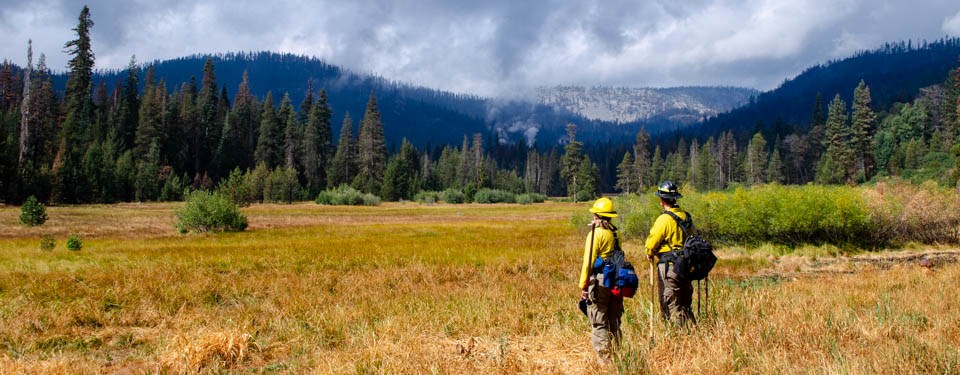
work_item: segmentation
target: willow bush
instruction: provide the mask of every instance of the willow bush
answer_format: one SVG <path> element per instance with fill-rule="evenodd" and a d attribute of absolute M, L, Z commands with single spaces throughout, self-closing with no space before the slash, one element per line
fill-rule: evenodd
<path fill-rule="evenodd" d="M 747 188 L 740 187 L 725 191 L 701 193 L 683 190 L 684 197 L 679 200 L 681 207 L 693 215 L 695 225 L 709 239 L 720 244 L 733 245 L 753 245 L 768 243 L 795 246 L 806 244 L 864 248 L 896 247 L 911 242 L 928 244 L 943 243 L 960 244 L 960 195 L 948 188 L 942 188 L 933 183 L 919 185 L 893 180 L 866 187 L 808 185 L 800 186 L 760 185 Z M 621 216 L 619 223 L 625 235 L 643 238 L 660 212 L 656 197 L 652 194 L 622 196 L 615 199 L 615 205 Z"/>

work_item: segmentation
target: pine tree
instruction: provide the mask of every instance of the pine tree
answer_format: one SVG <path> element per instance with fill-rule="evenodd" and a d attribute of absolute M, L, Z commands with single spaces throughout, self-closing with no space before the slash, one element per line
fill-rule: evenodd
<path fill-rule="evenodd" d="M 811 127 L 824 126 L 826 122 L 826 117 L 824 113 L 824 108 L 822 96 L 820 92 L 817 92 L 815 99 L 813 111 L 812 116 Z"/>
<path fill-rule="evenodd" d="M 218 115 L 220 109 L 220 99 L 215 74 L 215 68 L 211 58 L 207 58 L 204 65 L 200 89 L 197 99 L 198 122 L 198 131 L 192 140 L 195 152 L 193 156 L 193 173 L 205 172 L 219 143 L 224 119 Z M 222 108 L 226 112 L 230 108 Z"/>
<path fill-rule="evenodd" d="M 634 175 L 634 161 L 631 152 L 625 152 L 622 162 L 617 166 L 617 182 L 615 188 L 627 194 L 632 192 L 636 193 L 637 191 L 634 186 L 636 183 L 636 178 Z"/>
<path fill-rule="evenodd" d="M 698 175 L 696 178 L 697 183 L 695 186 L 700 190 L 707 190 L 713 188 L 719 188 L 717 181 L 717 164 L 714 162 L 716 153 L 714 140 L 711 136 L 703 145 L 698 153 L 697 167 Z"/>
<path fill-rule="evenodd" d="M 358 156 L 358 174 L 354 181 L 354 187 L 366 193 L 379 194 L 385 169 L 386 159 L 386 148 L 383 129 L 374 93 L 371 91 L 365 113 L 360 125 L 357 142 Z"/>
<path fill-rule="evenodd" d="M 766 149 L 767 144 L 761 132 L 757 132 L 750 141 L 747 148 L 747 158 L 746 162 L 747 170 L 747 184 L 752 185 L 761 184 L 765 182 L 765 173 L 769 162 Z"/>
<path fill-rule="evenodd" d="M 280 125 L 276 109 L 274 103 L 272 92 L 268 92 L 261 108 L 260 117 L 257 146 L 255 151 L 254 160 L 256 164 L 264 164 L 266 168 L 271 170 L 279 165 L 280 145 L 278 141 L 280 130 Z"/>
<path fill-rule="evenodd" d="M 307 184 L 307 188 L 312 197 L 327 184 L 327 170 L 332 160 L 332 132 L 330 119 L 332 115 L 325 90 L 321 90 L 319 100 L 309 105 L 310 109 L 304 130 L 303 143 L 302 167 Z"/>
<path fill-rule="evenodd" d="M 869 88 L 862 79 L 854 92 L 853 111 L 852 116 L 851 149 L 853 149 L 856 166 L 856 173 L 862 181 L 870 177 L 875 169 L 875 164 L 872 153 L 872 143 L 874 136 L 874 124 L 877 117 L 871 107 L 871 97 Z"/>
<path fill-rule="evenodd" d="M 164 122 L 165 116 L 164 117 L 167 95 L 164 85 L 159 85 L 154 81 L 155 73 L 154 67 L 150 66 L 147 70 L 144 89 L 144 95 L 140 106 L 139 123 L 136 131 L 135 142 L 134 155 L 138 156 L 141 160 L 147 157 L 153 143 L 162 143 L 164 130 L 166 126 Z"/>
<path fill-rule="evenodd" d="M 346 112 L 340 132 L 336 151 L 327 173 L 327 188 L 333 188 L 343 184 L 348 184 L 353 180 L 356 173 L 356 148 L 353 138 L 353 124 L 349 112 Z"/>
<path fill-rule="evenodd" d="M 53 197 L 54 202 L 81 202 L 89 198 L 85 191 L 87 187 L 85 179 L 81 172 L 81 152 L 86 149 L 87 134 L 90 130 L 93 113 L 93 106 L 91 98 L 92 82 L 92 75 L 94 64 L 94 55 L 91 48 L 90 29 L 93 25 L 88 7 L 84 6 L 80 14 L 77 27 L 73 29 L 77 35 L 77 39 L 67 42 L 65 47 L 72 58 L 68 64 L 70 71 L 65 94 L 66 116 L 60 132 L 60 146 L 52 170 L 54 176 Z"/>
<path fill-rule="evenodd" d="M 699 180 L 701 172 L 700 169 L 699 158 L 700 146 L 698 141 L 695 137 L 691 143 L 689 152 L 687 173 L 686 180 L 688 184 L 699 189 L 702 184 Z"/>
<path fill-rule="evenodd" d="M 295 170 L 300 163 L 300 159 L 297 151 L 302 143 L 302 127 L 298 119 L 297 114 L 290 105 L 290 110 L 286 111 L 287 115 L 284 123 L 283 140 L 283 164 L 285 168 Z M 289 99 L 284 101 L 290 103 Z"/>
<path fill-rule="evenodd" d="M 582 190 L 584 181 L 578 181 L 578 177 L 581 177 L 580 171 L 584 157 L 582 150 L 584 145 L 576 139 L 576 127 L 573 123 L 566 126 L 567 134 L 567 144 L 564 149 L 564 154 L 561 160 L 561 176 L 566 185 L 567 191 L 570 196 L 577 200 L 577 193 Z"/>
<path fill-rule="evenodd" d="M 637 192 L 643 191 L 644 187 L 650 184 L 656 184 L 656 182 L 652 182 L 653 179 L 650 175 L 650 156 L 649 151 L 650 137 L 645 128 L 641 128 L 636 137 L 634 148 L 635 161 L 634 162 L 634 175 L 637 180 Z"/>
<path fill-rule="evenodd" d="M 651 164 L 649 172 L 650 174 L 650 181 L 656 181 L 660 181 L 662 178 L 664 167 L 664 161 L 661 155 L 661 149 L 660 145 L 656 145 L 651 161 Z M 657 184 L 656 182 L 652 184 Z"/>
<path fill-rule="evenodd" d="M 248 75 L 245 71 L 234 100 L 234 105 L 227 116 L 220 138 L 216 154 L 218 160 L 219 172 L 229 171 L 236 167 L 243 169 L 248 169 L 253 166 L 256 138 L 256 124 L 259 124 L 259 109 L 255 98 L 250 91 Z"/>
<path fill-rule="evenodd" d="M 20 112 L 21 112 L 18 154 L 17 164 L 23 164 L 27 160 L 32 160 L 33 158 L 31 146 L 33 145 L 32 137 L 35 132 L 33 128 L 37 125 L 32 123 L 31 108 L 31 90 L 33 87 L 32 80 L 33 59 L 32 44 L 32 40 L 28 40 L 28 61 L 24 71 L 23 92 Z"/>
<path fill-rule="evenodd" d="M 780 149 L 779 145 L 775 145 L 773 150 L 770 155 L 766 173 L 766 180 L 771 183 L 783 184 L 785 181 L 783 170 L 783 163 L 780 154 Z"/>
<path fill-rule="evenodd" d="M 417 171 L 419 157 L 416 150 L 411 143 L 404 138 L 402 144 L 399 154 L 395 155 L 389 162 L 385 172 L 382 190 L 382 198 L 389 201 L 404 200 L 411 200 L 417 189 L 416 182 L 418 178 Z"/>
<path fill-rule="evenodd" d="M 824 155 L 821 159 L 821 164 L 818 168 L 817 182 L 828 184 L 838 183 L 846 181 L 850 168 L 855 164 L 852 151 L 849 147 L 849 128 L 847 119 L 846 105 L 837 93 L 829 108 L 827 121 L 825 125 L 825 133 L 823 144 L 826 150 Z"/>

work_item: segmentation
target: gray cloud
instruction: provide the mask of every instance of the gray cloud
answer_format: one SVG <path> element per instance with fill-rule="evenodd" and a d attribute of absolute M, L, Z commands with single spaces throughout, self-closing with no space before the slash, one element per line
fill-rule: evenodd
<path fill-rule="evenodd" d="M 626 86 L 731 85 L 769 89 L 811 65 L 847 56 L 858 50 L 874 48 L 887 41 L 932 39 L 960 34 L 960 2 L 940 0 L 922 1 L 811 0 L 807 1 L 754 0 L 628 1 L 496 1 L 390 0 L 348 2 L 295 0 L 270 2 L 246 0 L 215 0 L 199 2 L 184 0 L 148 1 L 91 0 L 89 4 L 94 22 L 93 39 L 98 67 L 124 68 L 133 54 L 141 61 L 172 58 L 196 53 L 269 50 L 316 56 L 356 71 L 375 73 L 388 78 L 458 92 L 506 96 L 528 93 L 536 86 L 560 84 Z M 20 2 L 0 1 L 0 33 L 5 36 L 0 57 L 25 64 L 27 39 L 33 38 L 35 54 L 45 53 L 52 69 L 63 70 L 69 57 L 62 52 L 64 43 L 74 37 L 72 30 L 82 5 L 68 0 L 39 0 Z"/>

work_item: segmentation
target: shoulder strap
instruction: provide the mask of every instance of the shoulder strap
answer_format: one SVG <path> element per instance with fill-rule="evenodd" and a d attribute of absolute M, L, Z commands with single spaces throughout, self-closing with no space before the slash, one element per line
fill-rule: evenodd
<path fill-rule="evenodd" d="M 686 220 L 682 220 L 674 213 L 668 210 L 664 210 L 663 213 L 668 215 L 674 219 L 677 223 L 679 228 L 680 228 L 682 233 L 682 238 L 683 236 L 684 240 L 689 233 L 690 229 L 693 225 L 692 220 L 692 216 L 689 212 L 685 212 L 687 217 Z"/>

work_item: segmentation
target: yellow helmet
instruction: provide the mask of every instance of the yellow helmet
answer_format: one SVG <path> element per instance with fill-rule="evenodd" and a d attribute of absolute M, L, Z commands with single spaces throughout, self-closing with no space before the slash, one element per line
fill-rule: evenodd
<path fill-rule="evenodd" d="M 597 200 L 589 211 L 597 215 L 612 218 L 617 217 L 617 214 L 613 207 L 613 203 L 610 199 L 605 197 L 602 197 Z"/>

